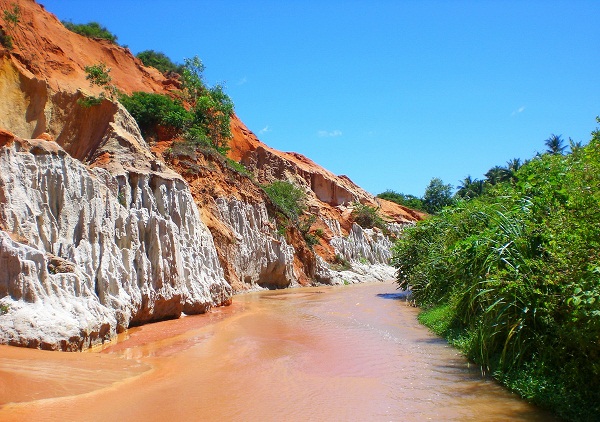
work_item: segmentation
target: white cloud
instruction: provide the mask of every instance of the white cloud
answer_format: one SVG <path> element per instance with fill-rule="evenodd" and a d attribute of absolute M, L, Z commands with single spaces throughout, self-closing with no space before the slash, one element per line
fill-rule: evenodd
<path fill-rule="evenodd" d="M 264 128 L 259 131 L 259 134 L 263 134 L 271 131 L 271 130 L 267 124 Z"/>
<path fill-rule="evenodd" d="M 247 83 L 247 79 L 245 76 L 239 80 L 238 81 L 236 84 L 236 85 L 240 86 L 238 85 L 243 85 Z"/>
<path fill-rule="evenodd" d="M 338 137 L 342 135 L 342 133 L 341 131 L 336 129 L 336 130 L 331 131 L 321 130 L 318 131 L 317 134 L 319 137 Z"/>
<path fill-rule="evenodd" d="M 511 113 L 512 116 L 514 116 L 521 113 L 525 110 L 525 106 L 522 106 L 520 107 L 516 110 Z"/>

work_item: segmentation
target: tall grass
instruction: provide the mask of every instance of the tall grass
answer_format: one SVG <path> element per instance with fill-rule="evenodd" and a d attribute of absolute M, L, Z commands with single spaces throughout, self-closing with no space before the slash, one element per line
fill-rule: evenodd
<path fill-rule="evenodd" d="M 600 252 L 600 136 L 596 130 L 589 145 L 566 156 L 543 155 L 523 166 L 516 174 L 517 182 L 500 183 L 479 198 L 460 202 L 407 230 L 395 246 L 393 262 L 398 269 L 398 283 L 402 289 L 411 289 L 414 302 L 427 310 L 422 321 L 461 348 L 469 358 L 480 364 L 483 372 L 491 374 L 528 399 L 550 408 L 568 420 L 600 420 Z"/>

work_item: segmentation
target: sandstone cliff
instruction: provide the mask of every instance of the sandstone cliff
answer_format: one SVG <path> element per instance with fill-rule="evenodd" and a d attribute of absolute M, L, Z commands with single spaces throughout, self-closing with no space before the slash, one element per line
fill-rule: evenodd
<path fill-rule="evenodd" d="M 244 164 L 250 175 L 234 169 L 224 157 L 207 150 L 179 157 L 169 152 L 175 140 L 166 138 L 150 144 L 142 137 L 135 121 L 119 103 L 105 99 L 94 107 L 82 107 L 78 101 L 86 95 L 97 95 L 100 89 L 90 87 L 84 70 L 87 65 L 103 62 L 111 68 L 112 82 L 123 92 L 168 93 L 177 83 L 152 68 L 147 68 L 125 48 L 74 34 L 63 27 L 59 20 L 32 0 L 0 0 L 2 11 L 17 3 L 21 9 L 21 22 L 12 33 L 14 49 L 0 48 L 0 342 L 49 349 L 78 350 L 103 341 L 132 325 L 194 313 L 231 302 L 232 292 L 263 287 L 278 288 L 317 283 L 344 283 L 389 278 L 390 238 L 376 229 L 363 229 L 352 222 L 352 204 L 358 202 L 378 207 L 390 220 L 392 233 L 423 216 L 416 212 L 373 197 L 343 176 L 336 176 L 299 154 L 278 152 L 264 144 L 234 115 L 231 124 L 233 136 L 229 158 Z M 311 249 L 298 229 L 290 226 L 283 232 L 277 227 L 276 208 L 260 186 L 275 180 L 289 180 L 306 191 L 309 211 L 315 218 L 309 231 L 320 234 L 318 244 Z"/>

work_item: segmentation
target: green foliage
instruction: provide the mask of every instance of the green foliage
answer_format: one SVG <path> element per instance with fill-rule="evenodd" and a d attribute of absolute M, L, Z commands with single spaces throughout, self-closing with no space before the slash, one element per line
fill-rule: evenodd
<path fill-rule="evenodd" d="M 102 87 L 106 86 L 113 80 L 109 74 L 111 69 L 107 67 L 105 63 L 99 63 L 94 65 L 88 66 L 85 67 L 86 79 L 89 80 L 91 85 L 96 85 Z"/>
<path fill-rule="evenodd" d="M 97 97 L 91 96 L 87 96 L 77 101 L 82 107 L 89 107 L 99 105 L 103 99 L 108 98 L 113 101 L 118 94 L 118 90 L 115 85 L 109 84 L 112 80 L 110 73 L 111 69 L 101 62 L 97 64 L 88 66 L 85 67 L 86 79 L 90 81 L 90 86 L 100 86 L 105 90 Z"/>
<path fill-rule="evenodd" d="M 14 31 L 20 22 L 21 12 L 20 6 L 16 3 L 12 3 L 12 8 L 7 10 L 3 10 L 3 18 L 9 30 Z"/>
<path fill-rule="evenodd" d="M 93 96 L 86 96 L 84 97 L 79 99 L 77 102 L 79 105 L 85 108 L 88 108 L 99 105 L 101 104 L 103 100 L 102 96 L 97 97 Z"/>
<path fill-rule="evenodd" d="M 201 141 L 208 140 L 211 145 L 224 155 L 229 150 L 228 143 L 232 135 L 230 129 L 230 117 L 233 112 L 233 104 L 231 100 L 224 92 L 222 86 L 218 85 L 212 88 L 204 90 L 202 94 L 196 96 L 196 102 L 193 111 L 193 121 L 192 125 L 199 131 L 192 136 Z"/>
<path fill-rule="evenodd" d="M 12 50 L 14 47 L 12 39 L 12 37 L 5 32 L 1 27 L 0 29 L 0 44 L 4 47 L 9 50 Z"/>
<path fill-rule="evenodd" d="M 120 98 L 121 102 L 136 120 L 144 136 L 153 136 L 156 132 L 157 126 L 161 126 L 174 136 L 182 135 L 189 145 L 203 148 L 210 147 L 225 155 L 229 149 L 228 143 L 232 136 L 230 128 L 230 118 L 234 110 L 233 103 L 220 84 L 211 88 L 206 87 L 202 79 L 202 72 L 205 68 L 197 57 L 193 59 L 187 59 L 182 72 L 182 91 L 178 93 L 178 100 L 165 95 L 137 92 L 129 96 L 123 94 Z M 184 107 L 184 101 L 188 106 L 189 110 Z"/>
<path fill-rule="evenodd" d="M 494 185 L 500 183 L 509 181 L 513 182 L 517 180 L 515 174 L 522 164 L 520 158 L 515 158 L 508 161 L 505 167 L 503 166 L 495 166 L 489 170 L 485 174 L 487 184 Z"/>
<path fill-rule="evenodd" d="M 357 202 L 353 204 L 352 216 L 354 220 L 354 222 L 364 228 L 371 228 L 376 227 L 380 229 L 385 233 L 389 232 L 386 221 L 380 214 L 377 208 L 362 204 Z"/>
<path fill-rule="evenodd" d="M 387 200 L 412 209 L 421 211 L 425 211 L 423 201 L 419 198 L 413 195 L 400 193 L 396 192 L 392 190 L 388 190 L 384 192 L 377 195 L 378 198 L 386 199 Z"/>
<path fill-rule="evenodd" d="M 567 147 L 561 137 L 561 135 L 552 134 L 549 138 L 545 140 L 545 144 L 547 148 L 546 153 L 554 155 L 563 155 Z"/>
<path fill-rule="evenodd" d="M 316 230 L 313 234 L 309 231 L 316 220 L 316 216 L 312 215 L 302 215 L 298 221 L 297 226 L 303 237 L 307 245 L 312 248 L 319 243 L 319 237 L 316 233 Z M 322 229 L 321 232 L 322 235 Z"/>
<path fill-rule="evenodd" d="M 340 255 L 336 255 L 334 259 L 334 262 L 330 266 L 332 270 L 337 271 L 346 271 L 351 269 L 352 268 L 350 262 Z"/>
<path fill-rule="evenodd" d="M 452 186 L 449 184 L 444 184 L 442 180 L 438 178 L 432 178 L 426 189 L 422 200 L 425 211 L 431 214 L 434 214 L 438 212 L 444 207 L 453 204 L 452 193 Z"/>
<path fill-rule="evenodd" d="M 590 144 L 573 150 L 571 154 L 544 154 L 524 164 L 517 170 L 511 183 L 500 183 L 487 189 L 484 194 L 469 201 L 460 201 L 406 231 L 395 245 L 393 261 L 398 270 L 398 282 L 401 288 L 411 290 L 413 301 L 424 307 L 433 306 L 422 318 L 423 322 L 448 338 L 488 372 L 533 402 L 549 407 L 568 420 L 594 420 L 600 413 L 600 270 L 600 170 L 600 133 L 595 130 Z"/>
<path fill-rule="evenodd" d="M 310 229 L 317 217 L 303 214 L 306 209 L 306 194 L 302 189 L 287 181 L 276 181 L 262 187 L 265 192 L 277 209 L 276 214 L 277 226 L 277 230 L 280 235 L 285 237 L 288 228 L 295 226 L 303 236 L 307 244 L 311 248 L 318 243 L 318 239 L 314 234 L 310 233 Z"/>
<path fill-rule="evenodd" d="M 178 65 L 171 61 L 171 59 L 162 52 L 157 52 L 153 50 L 146 50 L 137 54 L 136 57 L 140 59 L 145 66 L 153 67 L 163 73 L 175 72 L 176 73 L 181 73 L 183 70 L 182 66 Z"/>
<path fill-rule="evenodd" d="M 2 315 L 6 314 L 10 310 L 10 306 L 7 304 L 0 304 L 0 315 Z"/>
<path fill-rule="evenodd" d="M 12 3 L 12 8 L 4 10 L 3 11 L 2 17 L 4 21 L 6 31 L 0 28 L 0 42 L 6 49 L 11 50 L 14 48 L 13 41 L 13 36 L 6 32 L 7 31 L 14 34 L 20 22 L 21 12 L 20 6 L 16 3 Z"/>
<path fill-rule="evenodd" d="M 126 95 L 122 95 L 118 98 L 121 103 L 135 119 L 142 133 L 146 137 L 155 134 L 158 125 L 170 128 L 174 135 L 181 134 L 192 119 L 192 115 L 183 106 L 181 101 L 175 100 L 165 95 L 152 93 L 140 92 L 135 92 L 130 96 Z"/>
<path fill-rule="evenodd" d="M 190 133 L 190 138 L 200 143 L 208 142 L 216 149 L 224 154 L 228 151 L 228 143 L 232 135 L 230 129 L 230 117 L 234 109 L 233 103 L 220 84 L 208 89 L 203 80 L 203 72 L 205 67 L 197 56 L 192 59 L 186 59 L 182 72 L 182 98 L 193 103 L 193 125 L 196 130 Z"/>
<path fill-rule="evenodd" d="M 203 95 L 207 89 L 203 80 L 203 73 L 206 68 L 198 56 L 193 57 L 195 58 L 186 58 L 184 61 L 185 63 L 182 69 L 182 92 L 186 99 L 196 102 L 197 98 Z"/>
<path fill-rule="evenodd" d="M 105 27 L 101 25 L 97 22 L 90 22 L 86 24 L 75 24 L 71 22 L 62 21 L 63 25 L 68 29 L 73 32 L 90 38 L 96 38 L 105 39 L 109 41 L 114 44 L 116 44 L 117 36 L 113 34 Z"/>
<path fill-rule="evenodd" d="M 485 182 L 482 180 L 474 179 L 473 180 L 469 174 L 467 177 L 465 177 L 459 186 L 455 196 L 468 200 L 480 196 L 484 193 L 485 187 Z"/>
<path fill-rule="evenodd" d="M 241 174 L 251 178 L 253 177 L 252 173 L 240 162 L 237 162 L 225 156 L 225 160 L 229 168 Z"/>
<path fill-rule="evenodd" d="M 300 216 L 306 208 L 305 199 L 306 201 L 306 195 L 304 191 L 290 182 L 286 181 L 275 181 L 269 185 L 263 186 L 263 188 L 271 200 L 281 211 L 285 216 L 294 222 L 298 222 Z"/>
<path fill-rule="evenodd" d="M 117 197 L 118 201 L 122 207 L 127 207 L 126 197 L 125 192 L 123 187 L 119 187 L 119 191 Z"/>

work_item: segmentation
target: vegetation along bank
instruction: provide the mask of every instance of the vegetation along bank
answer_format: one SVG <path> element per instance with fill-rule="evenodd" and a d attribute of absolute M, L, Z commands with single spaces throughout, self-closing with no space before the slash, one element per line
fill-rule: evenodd
<path fill-rule="evenodd" d="M 451 204 L 407 230 L 395 245 L 393 261 L 398 270 L 397 281 L 401 289 L 410 289 L 415 303 L 423 308 L 420 320 L 461 350 L 487 373 L 532 402 L 551 409 L 567 420 L 599 420 L 600 410 L 600 130 L 595 130 L 587 146 L 571 141 L 570 152 L 566 154 L 560 137 L 551 137 L 546 143 L 548 150 L 514 169 L 505 169 L 504 176 L 490 178 L 469 195 L 460 195 L 469 189 L 461 187 Z"/>

